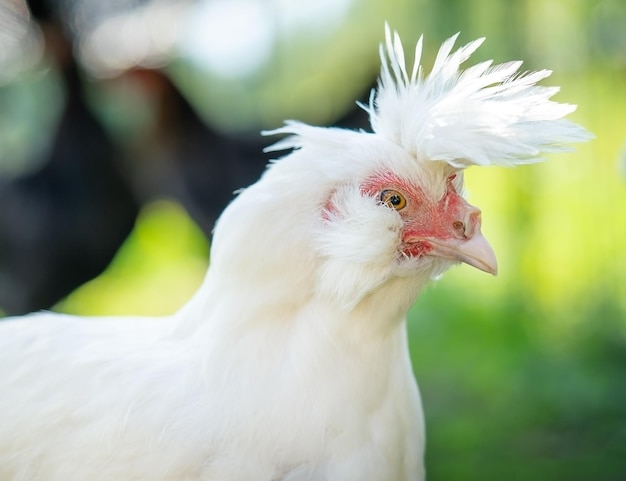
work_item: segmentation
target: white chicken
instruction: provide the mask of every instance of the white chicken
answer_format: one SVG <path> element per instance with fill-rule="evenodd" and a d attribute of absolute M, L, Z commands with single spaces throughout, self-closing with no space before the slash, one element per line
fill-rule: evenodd
<path fill-rule="evenodd" d="M 415 481 L 423 479 L 424 424 L 420 399 L 409 359 L 405 315 L 424 285 L 460 261 L 495 275 L 496 257 L 481 232 L 481 213 L 463 199 L 463 169 L 471 165 L 512 164 L 536 161 L 541 152 L 567 150 L 567 144 L 590 138 L 584 129 L 562 118 L 576 108 L 548 100 L 558 89 L 534 85 L 551 72 L 518 73 L 520 61 L 493 66 L 486 61 L 461 72 L 460 66 L 480 45 L 482 38 L 452 52 L 456 36 L 443 43 L 430 74 L 425 77 L 420 66 L 421 38 L 417 44 L 415 66 L 407 73 L 400 39 L 387 28 L 385 45 L 381 47 L 382 70 L 379 86 L 367 107 L 374 133 L 322 128 L 292 122 L 272 133 L 291 134 L 270 149 L 294 151 L 270 167 L 259 181 L 238 195 L 218 221 L 213 238 L 210 269 L 199 291 L 179 312 L 168 318 L 81 318 L 43 312 L 0 322 L 0 481 L 84 481 L 192 481 Z"/>

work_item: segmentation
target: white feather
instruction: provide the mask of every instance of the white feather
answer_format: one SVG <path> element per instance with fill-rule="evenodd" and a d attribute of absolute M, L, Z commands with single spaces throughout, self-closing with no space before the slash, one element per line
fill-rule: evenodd
<path fill-rule="evenodd" d="M 584 129 L 562 117 L 575 110 L 575 106 L 548 100 L 559 90 L 535 85 L 550 74 L 549 70 L 519 74 L 520 62 L 511 62 L 491 67 L 491 61 L 481 63 L 462 72 L 461 66 L 482 43 L 483 38 L 471 42 L 451 53 L 458 34 L 445 41 L 438 52 L 431 73 L 423 79 L 418 73 L 423 69 L 420 65 L 422 38 L 417 43 L 415 60 L 410 81 L 406 73 L 403 48 L 396 33 L 392 36 L 387 26 L 385 47 L 381 46 L 382 67 L 379 87 L 367 108 L 374 132 L 400 145 L 419 160 L 444 161 L 459 169 L 473 165 L 509 165 L 539 161 L 543 152 L 570 151 L 569 143 L 589 140 L 592 136 Z"/>

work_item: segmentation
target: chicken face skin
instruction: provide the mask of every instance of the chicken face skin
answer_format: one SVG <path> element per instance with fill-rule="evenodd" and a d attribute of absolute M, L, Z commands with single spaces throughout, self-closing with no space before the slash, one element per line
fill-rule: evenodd
<path fill-rule="evenodd" d="M 445 259 L 462 262 L 494 275 L 497 273 L 497 262 L 493 250 L 481 232 L 481 211 L 467 202 L 458 192 L 460 186 L 457 174 L 452 172 L 446 179 L 446 188 L 443 197 L 435 199 L 427 195 L 421 187 L 390 172 L 384 172 L 375 175 L 365 181 L 361 188 L 363 193 L 378 199 L 381 205 L 396 211 L 403 221 L 402 235 L 399 250 L 406 258 L 419 258 L 425 256 L 439 257 Z"/>

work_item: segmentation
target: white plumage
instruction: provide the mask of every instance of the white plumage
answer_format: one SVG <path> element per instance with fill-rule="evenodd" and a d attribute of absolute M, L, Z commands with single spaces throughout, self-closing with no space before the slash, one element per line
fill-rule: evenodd
<path fill-rule="evenodd" d="M 356 132 L 290 123 L 274 132 L 291 134 L 272 149 L 291 148 L 294 152 L 272 165 L 258 182 L 241 193 L 219 218 L 212 244 L 210 269 L 200 290 L 176 315 L 164 318 L 81 318 L 44 312 L 0 322 L 0 481 L 144 480 L 279 481 L 414 481 L 423 479 L 424 432 L 421 405 L 408 354 L 404 316 L 423 286 L 459 260 L 495 274 L 495 256 L 480 233 L 480 211 L 462 200 L 462 168 L 472 164 L 512 164 L 536 160 L 540 152 L 564 150 L 568 143 L 589 139 L 585 130 L 561 118 L 574 108 L 548 101 L 557 90 L 534 85 L 549 72 L 518 74 L 519 62 L 494 67 L 485 62 L 460 73 L 459 66 L 481 43 L 477 40 L 451 54 L 455 36 L 442 45 L 431 74 L 425 78 L 419 65 L 421 38 L 412 75 L 407 75 L 400 40 L 388 32 L 380 85 L 368 108 L 374 133 Z"/>

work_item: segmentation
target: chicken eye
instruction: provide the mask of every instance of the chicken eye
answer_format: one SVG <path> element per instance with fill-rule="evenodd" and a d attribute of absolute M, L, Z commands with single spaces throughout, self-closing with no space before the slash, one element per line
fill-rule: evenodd
<path fill-rule="evenodd" d="M 402 210 L 406 205 L 406 199 L 400 192 L 393 190 L 385 190 L 381 192 L 380 201 L 387 206 L 396 210 Z"/>

